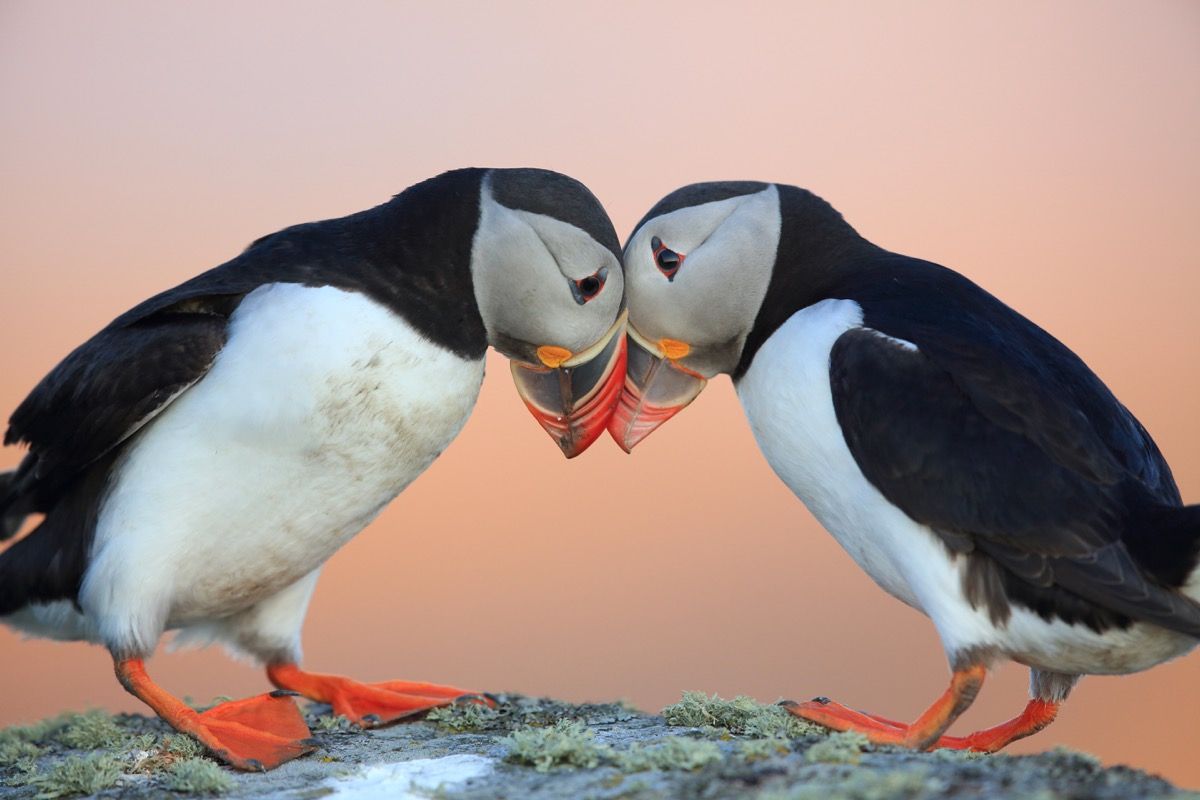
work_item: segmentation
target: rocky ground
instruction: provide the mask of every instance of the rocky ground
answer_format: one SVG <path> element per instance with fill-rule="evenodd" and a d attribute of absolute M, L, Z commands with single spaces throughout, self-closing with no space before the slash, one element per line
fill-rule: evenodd
<path fill-rule="evenodd" d="M 359 731 L 318 705 L 308 709 L 310 723 L 321 750 L 266 774 L 237 774 L 210 761 L 192 740 L 172 734 L 158 719 L 96 712 L 67 715 L 32 726 L 0 730 L 0 798 L 218 796 L 225 798 L 407 798 L 488 799 L 595 798 L 601 800 L 666 798 L 784 800 L 923 800 L 930 798 L 1097 798 L 1200 798 L 1200 794 L 1179 791 L 1159 778 L 1125 767 L 1102 768 L 1091 756 L 1060 750 L 1033 756 L 966 756 L 950 752 L 918 753 L 869 746 L 854 734 L 831 734 L 786 715 L 781 709 L 740 698 L 731 702 L 690 693 L 655 716 L 618 704 L 571 704 L 512 695 L 499 697 L 495 710 L 472 704 L 437 710 L 424 719 L 370 732 Z"/>

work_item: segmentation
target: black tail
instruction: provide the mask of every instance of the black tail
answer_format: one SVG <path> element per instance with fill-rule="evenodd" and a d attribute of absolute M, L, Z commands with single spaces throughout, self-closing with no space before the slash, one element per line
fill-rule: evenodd
<path fill-rule="evenodd" d="M 1184 506 L 1166 504 L 1141 496 L 1131 504 L 1134 508 L 1131 521 L 1122 536 L 1122 542 L 1142 571 L 1162 586 L 1177 589 L 1186 584 L 1200 565 L 1200 504 Z"/>

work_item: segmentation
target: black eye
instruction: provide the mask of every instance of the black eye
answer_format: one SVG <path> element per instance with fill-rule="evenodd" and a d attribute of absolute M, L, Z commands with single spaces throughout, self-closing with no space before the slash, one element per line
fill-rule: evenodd
<path fill-rule="evenodd" d="M 651 246 L 656 265 L 669 281 L 673 280 L 684 260 L 685 256 L 666 247 L 658 236 L 651 238 Z"/>
<path fill-rule="evenodd" d="M 571 282 L 572 293 L 577 303 L 581 305 L 594 298 L 604 287 L 608 272 L 607 268 L 602 268 L 594 274 Z"/>

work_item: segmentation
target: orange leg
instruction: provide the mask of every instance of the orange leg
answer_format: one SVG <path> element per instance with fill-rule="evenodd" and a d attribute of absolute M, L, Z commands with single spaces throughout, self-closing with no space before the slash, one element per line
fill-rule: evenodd
<path fill-rule="evenodd" d="M 972 666 L 954 672 L 948 689 L 913 724 L 905 725 L 889 720 L 861 713 L 823 698 L 803 703 L 788 703 L 784 706 L 798 717 L 838 731 L 854 730 L 864 733 L 872 743 L 898 745 L 920 750 L 927 749 L 936 743 L 948 727 L 971 705 L 986 676 L 986 669 L 982 666 Z"/>
<path fill-rule="evenodd" d="M 1053 701 L 1032 699 L 1019 716 L 997 726 L 973 733 L 964 737 L 941 737 L 933 747 L 960 750 L 970 750 L 989 753 L 998 751 L 1012 742 L 1038 732 L 1055 720 L 1062 701 Z"/>
<path fill-rule="evenodd" d="M 301 670 L 295 663 L 269 664 L 267 670 L 268 678 L 277 687 L 294 691 L 314 701 L 331 704 L 334 712 L 363 727 L 374 727 L 386 724 L 441 706 L 445 706 L 460 698 L 483 697 L 478 693 L 443 685 L 402 681 L 390 681 L 371 684 L 364 684 L 341 676 L 312 673 Z"/>
<path fill-rule="evenodd" d="M 315 750 L 315 742 L 296 704 L 287 693 L 277 692 L 220 704 L 204 712 L 197 712 L 160 687 L 147 675 L 142 659 L 115 659 L 115 672 L 125 689 L 144 702 L 172 727 L 197 739 L 218 757 L 238 769 L 264 771 Z"/>

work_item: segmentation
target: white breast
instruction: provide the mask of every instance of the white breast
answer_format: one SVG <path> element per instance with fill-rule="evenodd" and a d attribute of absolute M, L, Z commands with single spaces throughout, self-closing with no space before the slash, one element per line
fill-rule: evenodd
<path fill-rule="evenodd" d="M 158 635 L 162 627 L 236 612 L 296 581 L 319 566 L 427 467 L 462 428 L 476 399 L 483 374 L 483 362 L 463 359 L 421 337 L 403 319 L 359 293 L 278 283 L 262 287 L 246 297 L 230 320 L 230 338 L 208 374 L 143 431 L 123 458 L 98 521 L 93 562 L 86 577 L 80 600 L 109 643 Z"/>
<path fill-rule="evenodd" d="M 763 455 L 777 474 L 856 561 L 886 592 L 932 617 L 948 652 L 995 643 L 997 632 L 983 611 L 974 609 L 963 599 L 960 570 L 934 533 L 905 515 L 867 481 L 849 450 L 835 415 L 829 375 L 831 348 L 845 331 L 862 325 L 862 310 L 853 300 L 822 300 L 796 313 L 763 344 L 736 388 Z"/>
<path fill-rule="evenodd" d="M 896 540 L 900 530 L 906 535 L 913 522 L 896 509 L 865 479 L 847 446 L 834 412 L 829 376 L 830 352 L 834 343 L 845 331 L 862 325 L 862 311 L 856 303 L 846 300 L 826 300 L 798 312 L 762 345 L 736 388 L 758 444 L 771 467 L 865 571 L 888 592 L 910 605 L 921 606 L 897 560 L 898 551 L 909 543 Z"/>

